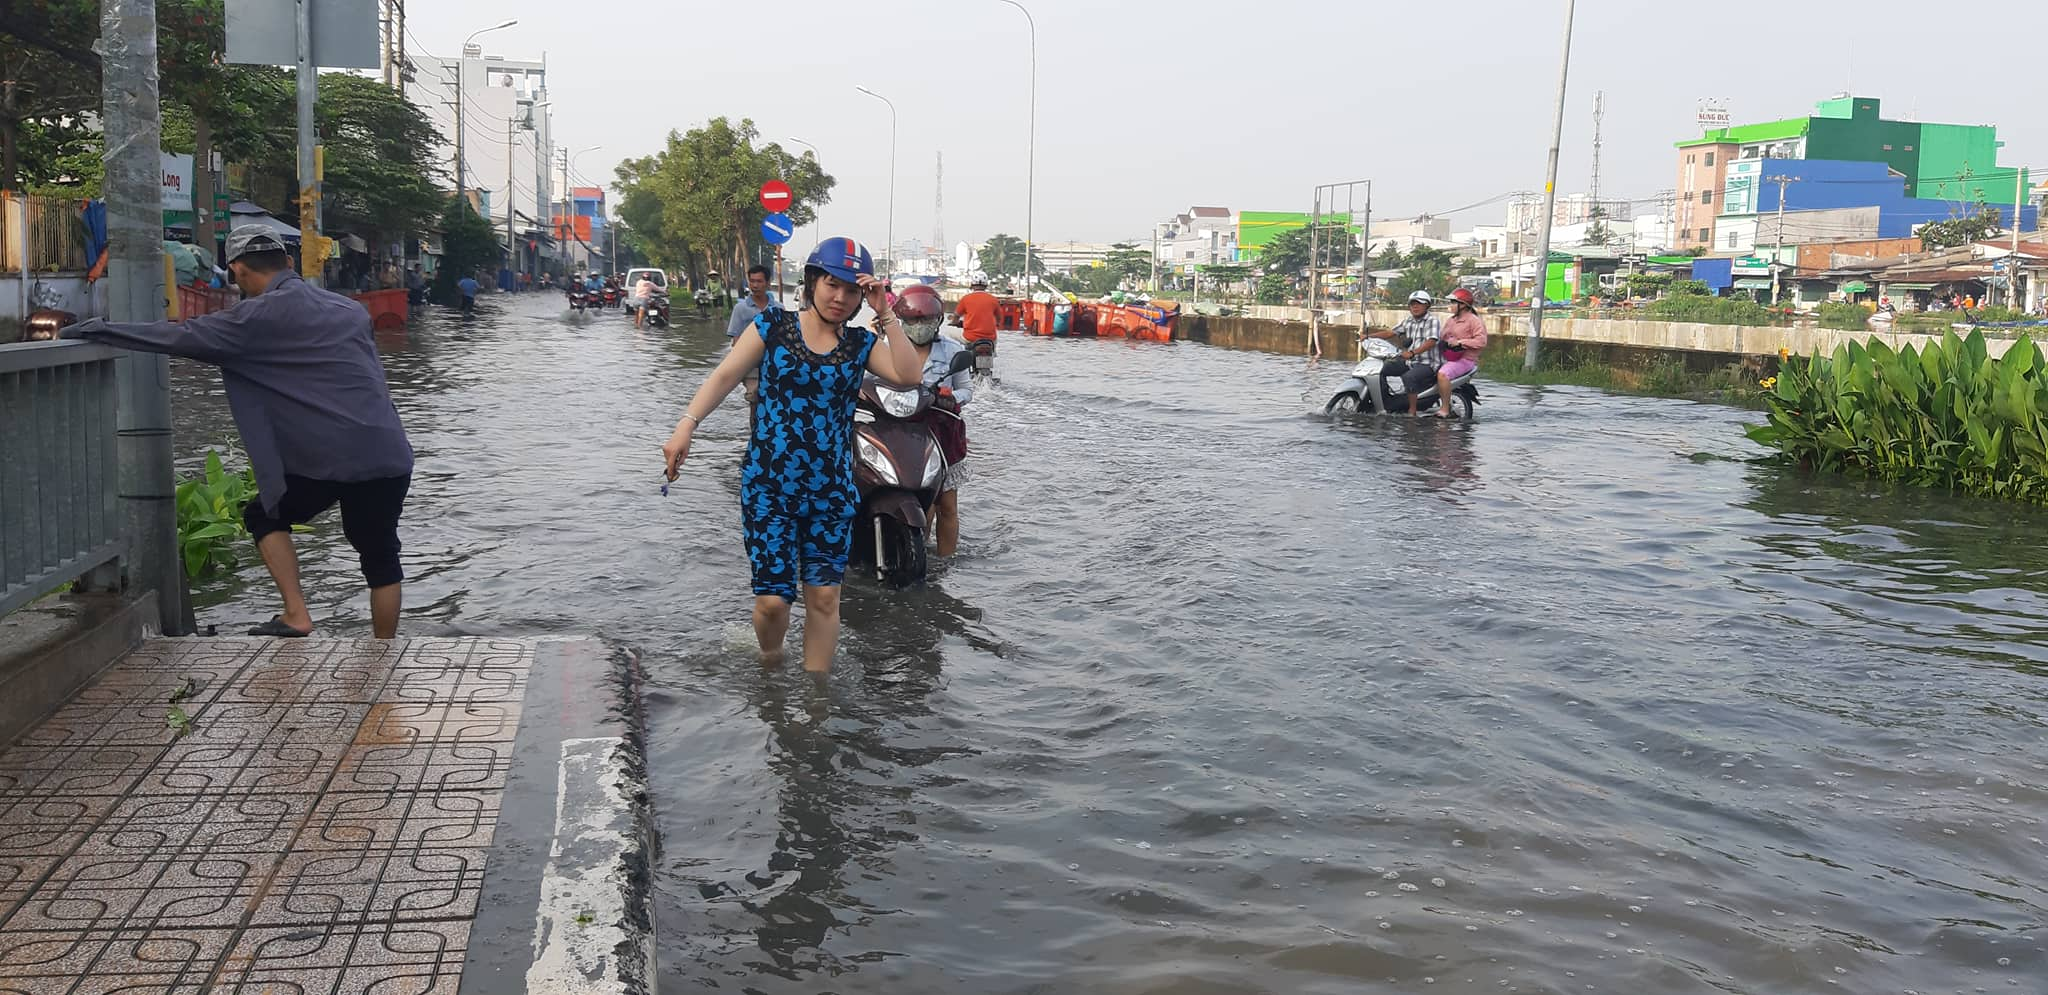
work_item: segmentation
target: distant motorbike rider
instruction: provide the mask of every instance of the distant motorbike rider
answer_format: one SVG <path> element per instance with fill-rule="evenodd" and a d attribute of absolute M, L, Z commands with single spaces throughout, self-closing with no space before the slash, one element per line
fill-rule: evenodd
<path fill-rule="evenodd" d="M 970 284 L 970 292 L 955 305 L 954 321 L 962 330 L 962 337 L 975 355 L 977 370 L 992 375 L 995 350 L 998 333 L 998 300 L 987 291 L 988 284 L 985 278 L 975 277 Z"/>
<path fill-rule="evenodd" d="M 945 314 L 944 303 L 935 290 L 924 284 L 912 284 L 901 293 L 891 307 L 923 362 L 922 373 L 924 383 L 938 382 L 939 405 L 925 417 L 948 460 L 948 473 L 933 508 L 933 530 L 938 556 L 949 557 L 956 552 L 959 533 L 958 487 L 966 478 L 967 442 L 964 419 L 957 416 L 973 397 L 972 374 L 966 370 L 951 372 L 950 363 L 966 348 L 960 342 L 940 336 Z"/>
<path fill-rule="evenodd" d="M 1435 299 L 1425 290 L 1418 290 L 1408 297 L 1409 317 L 1390 329 L 1366 332 L 1362 337 L 1382 338 L 1394 342 L 1402 347 L 1401 357 L 1407 368 L 1400 374 L 1406 388 L 1410 416 L 1418 415 L 1418 398 L 1436 379 L 1442 361 L 1439 345 L 1442 334 L 1442 323 L 1429 313 Z"/>

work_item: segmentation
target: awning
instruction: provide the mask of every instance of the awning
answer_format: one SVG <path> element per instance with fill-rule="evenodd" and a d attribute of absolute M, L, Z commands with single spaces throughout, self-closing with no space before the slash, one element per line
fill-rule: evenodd
<path fill-rule="evenodd" d="M 1931 283 L 1890 282 L 1886 285 L 1889 290 L 1898 291 L 1931 291 L 1935 285 Z"/>

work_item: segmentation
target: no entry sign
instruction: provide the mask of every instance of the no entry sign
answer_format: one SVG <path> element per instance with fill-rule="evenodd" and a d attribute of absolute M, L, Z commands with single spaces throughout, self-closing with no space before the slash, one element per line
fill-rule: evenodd
<path fill-rule="evenodd" d="M 786 214 L 772 213 L 762 220 L 761 233 L 764 240 L 779 247 L 791 240 L 794 230 L 793 222 Z"/>
<path fill-rule="evenodd" d="M 793 203 L 793 192 L 789 185 L 778 179 L 764 183 L 759 192 L 759 201 L 762 207 L 773 215 L 784 212 Z"/>

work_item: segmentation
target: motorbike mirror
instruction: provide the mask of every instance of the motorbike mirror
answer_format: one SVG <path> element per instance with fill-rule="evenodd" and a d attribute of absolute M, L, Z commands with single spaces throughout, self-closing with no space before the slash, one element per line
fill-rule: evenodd
<path fill-rule="evenodd" d="M 974 357 L 969 351 L 963 351 L 955 355 L 948 365 L 948 375 L 956 374 L 972 367 L 974 363 Z"/>

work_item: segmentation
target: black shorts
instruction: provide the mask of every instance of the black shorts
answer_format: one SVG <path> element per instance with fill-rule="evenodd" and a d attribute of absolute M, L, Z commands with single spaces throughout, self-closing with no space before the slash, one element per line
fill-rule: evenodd
<path fill-rule="evenodd" d="M 1439 371 L 1438 367 L 1428 363 L 1410 363 L 1407 371 L 1401 375 L 1411 396 L 1430 389 L 1436 385 Z"/>
<path fill-rule="evenodd" d="M 357 482 L 338 482 L 318 480 L 287 474 L 286 487 L 275 516 L 266 513 L 260 499 L 250 501 L 243 510 L 243 521 L 255 540 L 310 521 L 339 502 L 344 535 L 357 553 L 366 584 L 373 589 L 403 581 L 397 527 L 410 484 L 410 475 Z"/>

